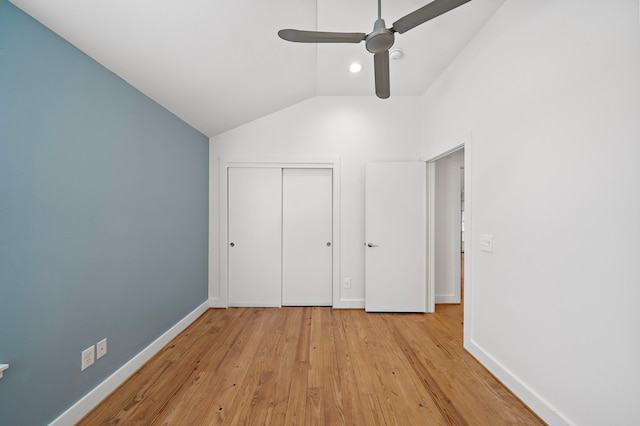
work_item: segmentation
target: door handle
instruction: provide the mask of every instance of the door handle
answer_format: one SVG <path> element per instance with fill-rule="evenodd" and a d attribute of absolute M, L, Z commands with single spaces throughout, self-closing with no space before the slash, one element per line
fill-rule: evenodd
<path fill-rule="evenodd" d="M 327 242 L 326 245 L 328 247 L 332 246 L 331 245 L 331 242 Z"/>
<path fill-rule="evenodd" d="M 367 246 L 368 247 L 372 248 L 373 247 L 379 247 L 379 245 L 371 243 L 368 243 Z"/>
<path fill-rule="evenodd" d="M 235 246 L 235 243 L 234 242 L 230 242 L 230 246 L 233 247 Z"/>

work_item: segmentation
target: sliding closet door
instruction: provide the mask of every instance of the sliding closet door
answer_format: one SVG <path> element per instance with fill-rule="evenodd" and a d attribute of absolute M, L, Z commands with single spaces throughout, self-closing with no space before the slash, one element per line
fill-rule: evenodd
<path fill-rule="evenodd" d="M 333 247 L 332 236 L 332 200 L 333 186 L 331 169 L 283 169 L 283 305 L 332 306 L 332 260 Z"/>
<path fill-rule="evenodd" d="M 228 254 L 229 306 L 280 306 L 282 298 L 281 294 L 282 234 L 282 168 L 228 168 Z"/>

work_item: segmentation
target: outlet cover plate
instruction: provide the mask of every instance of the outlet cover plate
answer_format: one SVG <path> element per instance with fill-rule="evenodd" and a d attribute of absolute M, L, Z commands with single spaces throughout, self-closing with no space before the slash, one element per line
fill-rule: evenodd
<path fill-rule="evenodd" d="M 81 370 L 84 370 L 90 366 L 95 362 L 95 347 L 93 344 L 92 346 L 82 351 Z"/>
<path fill-rule="evenodd" d="M 96 359 L 99 359 L 105 355 L 106 355 L 107 351 L 107 338 L 103 339 L 97 343 L 96 347 L 97 351 Z"/>
<path fill-rule="evenodd" d="M 344 288 L 346 289 L 350 289 L 351 287 L 351 278 L 344 278 Z"/>

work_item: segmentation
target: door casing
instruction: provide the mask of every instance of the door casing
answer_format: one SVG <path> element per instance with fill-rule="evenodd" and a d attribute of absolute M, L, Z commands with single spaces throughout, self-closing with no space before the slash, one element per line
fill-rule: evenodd
<path fill-rule="evenodd" d="M 444 144 L 444 148 L 421 156 L 421 160 L 427 162 L 427 240 L 427 287 L 429 294 L 429 300 L 435 301 L 435 276 L 434 272 L 435 258 L 434 254 L 435 246 L 435 223 L 434 219 L 435 209 L 435 161 L 460 149 L 465 148 L 464 165 L 465 171 L 464 175 L 465 197 L 465 247 L 464 274 L 463 343 L 464 347 L 468 348 L 473 345 L 471 341 L 473 323 L 472 308 L 473 310 L 472 264 L 473 255 L 472 176 L 473 141 L 471 131 L 462 134 L 448 143 Z M 435 305 L 429 308 L 435 309 Z"/>

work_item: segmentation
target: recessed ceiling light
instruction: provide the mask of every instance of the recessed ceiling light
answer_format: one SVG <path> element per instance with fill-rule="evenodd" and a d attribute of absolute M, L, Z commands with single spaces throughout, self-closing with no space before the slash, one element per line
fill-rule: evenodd
<path fill-rule="evenodd" d="M 349 67 L 349 71 L 352 73 L 358 73 L 363 70 L 361 69 L 363 68 L 362 64 L 357 62 L 353 62 Z"/>

